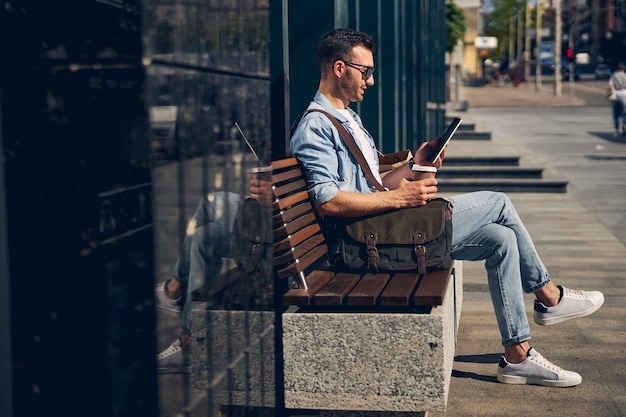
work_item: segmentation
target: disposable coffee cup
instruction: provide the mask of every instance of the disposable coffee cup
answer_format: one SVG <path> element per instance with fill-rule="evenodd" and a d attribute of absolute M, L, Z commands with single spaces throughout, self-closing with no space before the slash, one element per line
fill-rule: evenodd
<path fill-rule="evenodd" d="M 437 172 L 437 168 L 432 166 L 413 165 L 412 169 L 413 173 L 413 178 L 416 180 L 420 180 L 435 177 Z"/>
<path fill-rule="evenodd" d="M 251 169 L 252 177 L 258 179 L 266 181 L 271 181 L 272 179 L 272 167 L 270 166 L 262 166 L 258 167 L 255 167 Z"/>

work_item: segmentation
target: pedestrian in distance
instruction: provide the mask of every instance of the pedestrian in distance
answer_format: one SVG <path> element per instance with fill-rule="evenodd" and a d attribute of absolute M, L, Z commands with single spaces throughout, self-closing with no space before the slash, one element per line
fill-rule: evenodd
<path fill-rule="evenodd" d="M 601 307 L 605 299 L 601 292 L 573 290 L 553 283 L 535 248 L 531 238 L 509 198 L 503 193 L 483 191 L 464 194 L 449 198 L 453 205 L 453 235 L 451 253 L 454 260 L 484 261 L 489 289 L 504 350 L 497 371 L 497 381 L 509 384 L 535 384 L 553 387 L 575 386 L 583 382 L 580 374 L 562 369 L 549 361 L 530 345 L 531 334 L 523 297 L 524 292 L 535 294 L 534 321 L 540 325 L 552 325 L 591 314 Z M 413 175 L 410 164 L 429 165 L 427 158 L 437 141 L 425 142 L 416 151 L 413 160 L 385 174 L 381 179 L 388 191 L 375 191 L 330 120 L 320 112 L 311 112 L 303 116 L 295 128 L 290 144 L 291 151 L 301 164 L 318 214 L 327 222 L 335 218 L 365 216 L 393 209 L 422 206 L 437 196 L 437 178 L 410 181 Z M 321 74 L 318 90 L 307 109 L 323 109 L 337 118 L 356 140 L 367 159 L 373 174 L 379 171 L 378 158 L 373 138 L 363 125 L 360 117 L 348 105 L 363 101 L 366 91 L 374 86 L 374 38 L 368 34 L 349 29 L 336 29 L 322 36 L 317 48 L 316 58 Z M 433 165 L 439 169 L 445 157 L 445 151 Z"/>
<path fill-rule="evenodd" d="M 614 99 L 611 99 L 611 102 L 613 121 L 615 131 L 614 135 L 616 136 L 620 134 L 620 127 L 622 136 L 626 136 L 626 81 L 625 64 L 620 63 L 609 79 L 607 91 L 609 95 L 613 95 Z"/>

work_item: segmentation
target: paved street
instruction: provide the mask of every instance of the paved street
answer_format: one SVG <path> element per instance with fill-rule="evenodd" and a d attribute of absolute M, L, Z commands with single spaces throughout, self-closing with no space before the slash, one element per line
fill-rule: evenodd
<path fill-rule="evenodd" d="M 603 290 L 606 298 L 605 305 L 592 316 L 544 328 L 531 321 L 532 345 L 554 363 L 583 374 L 583 382 L 580 386 L 564 389 L 499 384 L 496 380 L 497 362 L 502 350 L 482 264 L 465 262 L 464 267 L 464 301 L 447 412 L 429 412 L 429 417 L 502 416 L 545 415 L 609 417 L 626 416 L 626 363 L 621 355 L 626 349 L 626 322 L 623 311 L 626 301 L 626 209 L 626 137 L 613 137 L 610 110 L 603 94 L 605 82 L 584 79 L 577 83 L 574 99 L 565 88 L 562 97 L 552 96 L 548 79 L 539 94 L 533 84 L 523 84 L 514 89 L 511 85 L 460 89 L 460 98 L 469 102 L 469 109 L 464 112 L 448 111 L 448 115 L 460 114 L 467 123 L 476 123 L 476 130 L 492 132 L 492 141 L 452 140 L 448 152 L 449 156 L 491 155 L 520 156 L 521 167 L 543 167 L 545 179 L 563 179 L 568 181 L 567 193 L 509 193 L 534 239 L 538 250 L 556 283 L 574 288 Z M 188 387 L 185 375 L 173 374 L 160 377 L 162 415 L 176 415 L 183 407 Z M 167 344 L 177 325 L 177 319 L 161 316 L 160 333 L 169 336 L 160 341 Z M 532 318 L 532 295 L 527 295 L 527 313 Z"/>
<path fill-rule="evenodd" d="M 461 88 L 461 99 L 468 100 L 469 108 L 461 117 L 477 124 L 477 130 L 493 132 L 491 142 L 460 141 L 451 143 L 448 155 L 470 155 L 484 153 L 491 155 L 521 155 L 521 166 L 545 166 L 544 177 L 569 180 L 566 194 L 509 194 L 535 240 L 538 251 L 556 283 L 574 288 L 603 290 L 606 298 L 604 306 L 592 316 L 549 327 L 541 327 L 531 321 L 532 345 L 550 360 L 563 367 L 583 374 L 583 382 L 579 387 L 560 389 L 531 386 L 507 386 L 496 382 L 497 361 L 502 351 L 482 265 L 478 263 L 464 263 L 464 303 L 448 408 L 446 413 L 429 413 L 430 417 L 551 415 L 574 416 L 626 416 L 626 363 L 621 355 L 626 347 L 623 309 L 626 302 L 626 283 L 624 276 L 626 255 L 626 137 L 614 137 L 609 107 L 603 96 L 605 82 L 583 81 L 577 85 L 576 97 L 573 101 L 568 93 L 556 98 L 546 89 L 537 94 L 533 85 L 473 88 Z M 532 319 L 532 297 L 528 295 L 527 312 Z"/>

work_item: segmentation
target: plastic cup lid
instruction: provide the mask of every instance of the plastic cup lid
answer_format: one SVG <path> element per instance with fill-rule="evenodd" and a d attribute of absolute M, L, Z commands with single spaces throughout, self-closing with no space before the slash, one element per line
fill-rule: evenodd
<path fill-rule="evenodd" d="M 432 166 L 425 166 L 417 165 L 413 165 L 412 169 L 413 171 L 428 172 L 437 172 L 437 168 Z"/>

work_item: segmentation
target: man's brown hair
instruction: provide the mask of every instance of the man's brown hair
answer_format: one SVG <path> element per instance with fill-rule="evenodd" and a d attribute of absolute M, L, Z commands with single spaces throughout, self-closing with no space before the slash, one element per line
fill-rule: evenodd
<path fill-rule="evenodd" d="M 375 42 L 373 36 L 367 34 L 362 32 L 350 29 L 340 28 L 329 32 L 323 35 L 318 45 L 316 55 L 317 65 L 323 73 L 338 60 L 343 60 L 350 61 L 352 50 L 355 46 L 361 45 L 373 52 L 375 47 Z"/>

